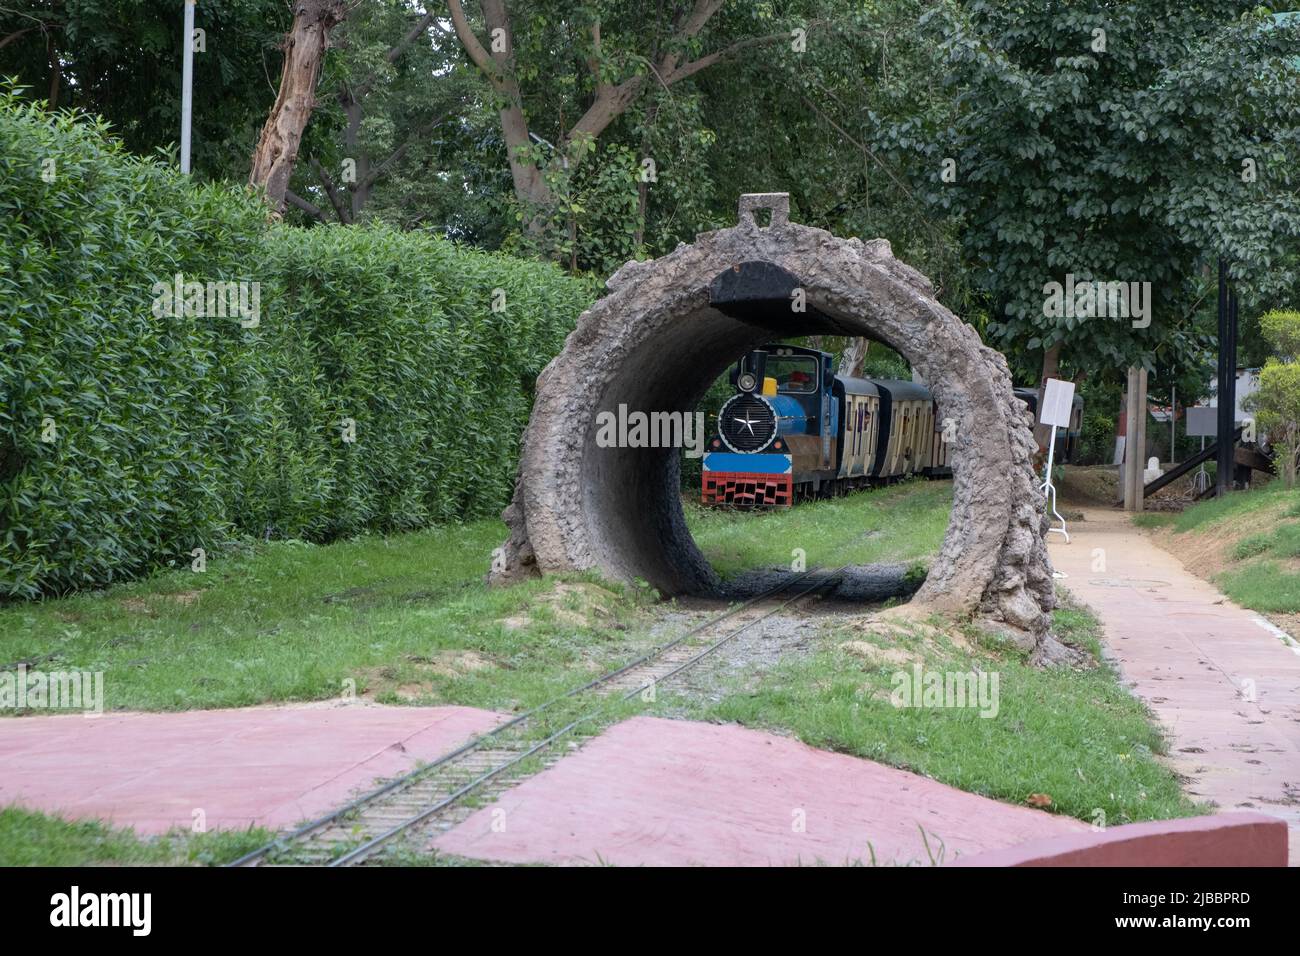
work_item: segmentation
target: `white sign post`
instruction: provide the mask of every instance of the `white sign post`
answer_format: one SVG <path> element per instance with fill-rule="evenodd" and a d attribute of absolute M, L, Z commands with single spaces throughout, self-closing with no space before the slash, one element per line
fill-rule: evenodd
<path fill-rule="evenodd" d="M 1042 487 L 1050 512 L 1060 523 L 1060 527 L 1049 526 L 1048 533 L 1061 533 L 1068 544 L 1070 540 L 1064 519 L 1056 509 L 1056 490 L 1052 482 L 1055 444 L 1058 427 L 1069 427 L 1073 407 L 1074 383 L 1055 379 L 1047 379 L 1038 418 L 1039 423 L 1051 426 L 1045 477 Z"/>
<path fill-rule="evenodd" d="M 1186 432 L 1188 436 L 1201 438 L 1201 451 L 1205 451 L 1206 437 L 1217 437 L 1217 408 L 1205 406 L 1195 406 L 1186 408 Z M 1194 480 L 1194 489 L 1196 496 L 1204 493 L 1210 484 L 1203 462 Z"/>

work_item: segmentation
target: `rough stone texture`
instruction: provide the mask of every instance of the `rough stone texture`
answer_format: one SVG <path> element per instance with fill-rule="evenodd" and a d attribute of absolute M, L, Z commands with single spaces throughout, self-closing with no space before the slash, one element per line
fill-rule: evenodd
<path fill-rule="evenodd" d="M 511 532 L 493 579 L 507 580 L 526 574 L 595 568 L 622 579 L 642 578 L 668 594 L 698 592 L 716 585 L 716 577 L 690 537 L 679 503 L 679 450 L 598 448 L 595 416 L 604 410 L 691 411 L 713 380 L 746 351 L 774 338 L 815 334 L 872 337 L 899 351 L 930 384 L 943 418 L 956 419 L 953 510 L 942 550 L 914 603 L 947 612 L 978 613 L 1032 639 L 1043 636 L 1055 598 L 1044 539 L 1043 504 L 1031 463 L 1034 444 L 1027 410 L 1015 396 L 1005 358 L 935 299 L 928 278 L 894 258 L 887 240 L 838 239 L 828 232 L 788 222 L 788 200 L 782 193 L 742 197 L 740 221 L 735 228 L 706 233 L 659 260 L 628 263 L 606 282 L 610 292 L 582 315 L 563 349 L 538 378 L 535 406 L 524 440 L 514 500 L 503 516 Z M 765 325 L 738 321 L 710 306 L 709 285 L 721 272 L 751 261 L 768 261 L 799 278 L 809 310 Z M 761 228 L 752 215 L 756 208 L 772 208 L 771 225 Z"/>

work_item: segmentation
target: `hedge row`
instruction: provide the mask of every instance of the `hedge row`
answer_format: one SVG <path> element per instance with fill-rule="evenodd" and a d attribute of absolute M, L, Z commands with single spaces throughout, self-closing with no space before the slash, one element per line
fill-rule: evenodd
<path fill-rule="evenodd" d="M 440 238 L 379 227 L 268 228 L 264 208 L 241 191 L 194 184 L 158 163 L 131 157 L 95 123 L 41 112 L 0 91 L 0 597 L 25 597 L 103 584 L 169 564 L 189 564 L 194 548 L 216 549 L 236 534 L 326 539 L 368 531 L 401 530 L 497 512 L 508 498 L 535 377 L 558 349 L 594 290 L 548 265 L 462 249 Z"/>

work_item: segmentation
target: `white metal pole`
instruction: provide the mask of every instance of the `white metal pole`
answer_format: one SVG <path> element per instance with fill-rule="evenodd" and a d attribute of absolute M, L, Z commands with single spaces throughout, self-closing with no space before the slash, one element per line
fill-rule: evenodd
<path fill-rule="evenodd" d="M 192 89 L 193 57 L 193 43 L 195 0 L 185 0 L 184 15 L 183 78 L 180 156 L 181 172 L 188 175 L 191 170 L 190 157 L 191 141 Z"/>
<path fill-rule="evenodd" d="M 1049 452 L 1046 467 L 1044 486 L 1045 489 L 1051 483 L 1052 471 L 1054 459 L 1054 450 L 1057 428 L 1053 423 L 1049 443 Z"/>

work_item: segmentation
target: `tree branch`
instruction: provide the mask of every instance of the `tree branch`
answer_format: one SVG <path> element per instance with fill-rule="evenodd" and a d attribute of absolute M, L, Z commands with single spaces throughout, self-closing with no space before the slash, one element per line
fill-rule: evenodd
<path fill-rule="evenodd" d="M 395 44 L 384 54 L 384 60 L 390 64 L 394 63 L 409 46 L 424 33 L 437 18 L 435 13 L 430 11 L 417 21 L 413 27 Z M 378 79 L 378 72 L 369 75 L 354 91 L 352 95 L 358 100 L 364 97 L 371 90 Z"/>
<path fill-rule="evenodd" d="M 20 38 L 24 35 L 36 29 L 36 27 L 27 27 L 12 33 L 0 40 L 0 49 L 1 49 Z"/>
<path fill-rule="evenodd" d="M 670 74 L 660 74 L 664 85 L 671 85 L 734 55 L 742 50 L 783 40 L 791 36 L 787 31 L 758 37 L 753 37 L 738 41 L 722 49 L 706 55 L 675 68 Z"/>
<path fill-rule="evenodd" d="M 365 189 L 371 186 L 394 164 L 399 161 L 411 145 L 430 133 L 444 122 L 447 114 L 443 114 L 433 121 L 423 126 L 369 173 L 359 187 Z"/>
<path fill-rule="evenodd" d="M 697 36 L 711 18 L 722 8 L 724 0 L 697 0 L 689 16 L 680 26 L 674 25 L 674 33 L 669 48 L 682 45 Z M 665 54 L 656 68 L 661 77 L 670 75 L 677 69 L 678 55 L 674 51 Z"/>
<path fill-rule="evenodd" d="M 483 47 L 475 35 L 464 13 L 460 0 L 447 0 L 452 23 L 458 38 L 472 61 L 498 91 L 505 92 L 503 80 L 497 72 L 496 65 L 488 51 Z"/>
<path fill-rule="evenodd" d="M 333 182 L 331 178 L 315 157 L 310 159 L 310 164 L 324 187 L 330 202 L 339 218 L 340 222 L 346 224 L 351 223 L 351 218 L 343 205 Z"/>
<path fill-rule="evenodd" d="M 288 203 L 305 212 L 322 223 L 328 224 L 328 219 L 320 209 L 311 203 L 296 194 L 290 190 L 286 190 L 285 197 Z"/>

